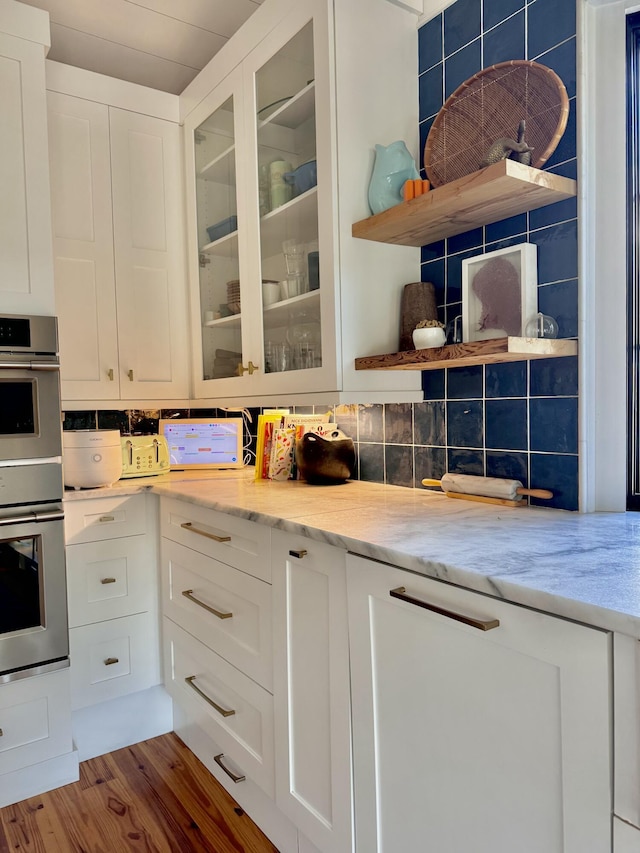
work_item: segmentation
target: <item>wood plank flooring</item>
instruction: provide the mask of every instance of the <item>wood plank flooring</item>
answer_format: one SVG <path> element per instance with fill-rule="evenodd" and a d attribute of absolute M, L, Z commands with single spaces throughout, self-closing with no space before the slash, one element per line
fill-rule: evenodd
<path fill-rule="evenodd" d="M 0 810 L 0 853 L 20 851 L 32 853 L 163 853 L 279 853 L 204 766 L 173 732 L 81 763 L 79 781 Z"/>

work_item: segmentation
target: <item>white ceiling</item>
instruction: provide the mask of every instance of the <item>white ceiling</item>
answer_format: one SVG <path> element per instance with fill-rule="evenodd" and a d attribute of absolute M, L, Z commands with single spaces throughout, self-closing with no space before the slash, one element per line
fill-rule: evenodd
<path fill-rule="evenodd" d="M 175 94 L 179 94 L 253 12 L 259 8 L 262 0 L 20 0 L 26 4 L 46 10 L 50 14 L 52 46 L 47 58 Z"/>

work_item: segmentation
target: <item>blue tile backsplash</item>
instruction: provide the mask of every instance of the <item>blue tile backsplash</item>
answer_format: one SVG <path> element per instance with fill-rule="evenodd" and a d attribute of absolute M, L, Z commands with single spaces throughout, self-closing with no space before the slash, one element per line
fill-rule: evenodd
<path fill-rule="evenodd" d="M 573 357 L 423 371 L 422 378 L 424 402 L 409 404 L 364 404 L 335 406 L 333 419 L 356 442 L 356 479 L 420 488 L 422 478 L 439 478 L 447 471 L 518 479 L 528 486 L 552 489 L 553 501 L 531 499 L 531 503 L 571 510 L 578 509 L 578 384 L 577 359 Z M 510 59 L 534 59 L 554 69 L 566 86 L 570 101 L 570 115 L 566 132 L 545 168 L 568 177 L 576 178 L 576 0 L 459 0 L 421 27 L 418 33 L 420 141 L 422 151 L 430 128 L 445 98 L 463 81 L 489 64 Z M 461 313 L 461 260 L 481 253 L 529 241 L 538 246 L 538 308 L 558 321 L 560 338 L 578 336 L 578 236 L 576 199 L 569 200 L 485 226 L 421 248 L 421 279 L 434 283 L 441 320 L 448 322 Z M 156 426 L 160 411 L 66 412 L 64 428 L 114 427 L 126 431 Z M 259 410 L 252 409 L 246 442 L 255 449 L 255 428 Z M 216 410 L 191 410 L 183 415 L 206 415 Z M 295 411 L 313 412 L 313 407 L 290 407 Z"/>

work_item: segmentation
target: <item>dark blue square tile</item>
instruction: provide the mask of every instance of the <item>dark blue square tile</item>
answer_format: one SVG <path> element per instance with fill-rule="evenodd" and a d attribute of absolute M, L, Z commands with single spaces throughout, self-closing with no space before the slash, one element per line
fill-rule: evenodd
<path fill-rule="evenodd" d="M 484 235 L 482 227 L 459 234 L 455 235 L 447 239 L 447 253 L 452 254 L 459 253 L 474 248 L 482 247 Z"/>
<path fill-rule="evenodd" d="M 445 311 L 446 340 L 447 344 L 460 343 L 462 334 L 462 302 L 458 303 L 452 303 L 446 306 Z"/>
<path fill-rule="evenodd" d="M 528 446 L 527 433 L 527 401 L 523 399 L 492 399 L 485 402 L 485 444 L 487 448 L 507 450 L 515 450 L 526 451 Z"/>
<path fill-rule="evenodd" d="M 462 473 L 483 476 L 485 468 L 484 461 L 484 452 L 480 450 L 475 451 L 456 448 L 451 448 L 447 450 L 447 469 L 449 473 Z"/>
<path fill-rule="evenodd" d="M 445 446 L 445 406 L 444 401 L 437 401 L 427 401 L 414 404 L 414 444 L 419 445 Z"/>
<path fill-rule="evenodd" d="M 564 357 L 560 358 L 532 360 L 530 364 L 530 396 L 535 397 L 568 396 L 578 396 L 578 364 L 577 357 Z"/>
<path fill-rule="evenodd" d="M 559 329 L 558 335 L 560 338 L 577 337 L 578 333 L 578 281 L 574 279 L 568 281 L 543 286 L 538 288 L 538 306 L 540 311 L 551 316 L 557 321 Z"/>
<path fill-rule="evenodd" d="M 576 82 L 577 78 L 576 65 L 576 40 L 575 36 L 539 57 L 538 61 L 548 67 L 555 71 L 562 81 L 567 91 L 568 98 L 572 98 L 576 96 Z"/>
<path fill-rule="evenodd" d="M 481 53 L 481 40 L 477 39 L 457 52 L 445 59 L 445 99 L 449 97 L 460 85 L 480 70 L 482 66 Z"/>
<path fill-rule="evenodd" d="M 463 260 L 482 254 L 476 250 L 471 250 L 454 255 L 450 255 L 447 259 L 447 270 L 446 279 L 447 283 L 446 298 L 446 303 L 459 302 L 462 298 L 462 264 Z"/>
<path fill-rule="evenodd" d="M 475 399 L 482 398 L 483 394 L 483 374 L 482 365 L 472 365 L 464 367 L 450 368 L 447 371 L 447 399 Z"/>
<path fill-rule="evenodd" d="M 523 213 L 498 222 L 492 223 L 485 226 L 485 239 L 486 243 L 490 243 L 519 234 L 524 234 L 527 229 L 527 214 Z"/>
<path fill-rule="evenodd" d="M 486 456 L 486 475 L 491 477 L 505 478 L 519 480 L 526 487 L 528 483 L 528 454 L 524 453 L 507 453 L 496 451 L 487 451 Z"/>
<path fill-rule="evenodd" d="M 95 410 L 85 411 L 64 411 L 63 416 L 62 430 L 75 430 L 96 429 L 97 419 L 97 415 Z"/>
<path fill-rule="evenodd" d="M 574 454 L 578 452 L 578 398 L 561 398 L 531 398 L 529 402 L 530 412 L 530 447 L 531 451 Z"/>
<path fill-rule="evenodd" d="M 414 447 L 414 469 L 415 483 L 416 487 L 420 487 L 422 479 L 440 479 L 446 471 L 446 452 L 444 448 L 438 447 Z"/>
<path fill-rule="evenodd" d="M 523 10 L 484 34 L 483 39 L 483 61 L 484 67 L 513 59 L 525 59 L 525 14 Z"/>
<path fill-rule="evenodd" d="M 384 404 L 385 443 L 398 444 L 413 444 L 412 406 L 411 403 Z"/>
<path fill-rule="evenodd" d="M 445 56 L 448 56 L 479 36 L 481 32 L 481 0 L 458 0 L 444 10 L 444 44 Z"/>
<path fill-rule="evenodd" d="M 421 248 L 421 263 L 424 263 L 444 257 L 445 253 L 445 240 L 440 240 L 422 247 Z M 444 270 L 443 275 L 444 277 Z"/>
<path fill-rule="evenodd" d="M 431 129 L 436 117 L 433 116 L 424 120 L 419 123 L 419 155 L 417 165 L 420 171 L 421 177 L 424 179 L 428 177 L 424 167 L 424 152 L 426 143 Z"/>
<path fill-rule="evenodd" d="M 530 498 L 531 503 L 542 506 L 577 511 L 579 507 L 578 456 L 558 456 L 551 454 L 540 455 L 532 453 L 530 459 L 530 487 L 535 488 L 541 488 L 550 489 L 555 496 L 550 500 Z"/>
<path fill-rule="evenodd" d="M 447 442 L 448 446 L 478 448 L 483 447 L 483 402 L 479 400 L 468 400 L 464 401 L 447 401 L 446 407 L 447 421 Z"/>
<path fill-rule="evenodd" d="M 382 404 L 369 404 L 360 406 L 358 414 L 358 438 L 360 442 L 382 442 L 384 439 L 384 429 L 383 408 Z"/>
<path fill-rule="evenodd" d="M 492 242 L 486 242 L 485 247 L 485 252 L 490 252 L 521 244 L 527 241 L 527 234 L 525 233 Z"/>
<path fill-rule="evenodd" d="M 527 7 L 528 21 L 528 59 L 535 59 L 551 48 L 576 35 L 576 0 L 538 0 Z"/>
<path fill-rule="evenodd" d="M 483 0 L 483 27 L 485 32 L 493 27 L 519 10 L 524 8 L 524 0 Z M 485 67 L 490 63 L 485 62 Z"/>
<path fill-rule="evenodd" d="M 530 211 L 529 216 L 529 221 L 531 230 L 536 230 L 554 224 L 577 218 L 577 196 L 565 200 L 536 210 Z"/>
<path fill-rule="evenodd" d="M 380 483 L 384 482 L 384 444 L 363 444 L 358 442 L 358 476 L 360 480 Z"/>
<path fill-rule="evenodd" d="M 128 413 L 126 411 L 108 410 L 97 411 L 97 427 L 100 429 L 118 429 L 123 434 L 129 434 L 131 429 Z"/>
<path fill-rule="evenodd" d="M 444 304 L 445 298 L 445 262 L 444 257 L 440 259 L 428 262 L 421 265 L 421 273 L 420 277 L 422 282 L 431 282 L 434 286 L 437 306 Z"/>
<path fill-rule="evenodd" d="M 430 370 L 422 371 L 421 375 L 423 396 L 425 400 L 443 400 L 445 396 L 445 369 Z"/>
<path fill-rule="evenodd" d="M 573 180 L 577 180 L 577 159 L 574 159 L 563 163 L 549 167 L 543 165 L 543 169 L 557 175 L 569 178 Z"/>
<path fill-rule="evenodd" d="M 538 245 L 538 283 L 541 284 L 577 278 L 578 261 L 577 222 L 573 221 L 559 224 L 535 231 L 530 233 L 529 241 Z"/>
<path fill-rule="evenodd" d="M 413 465 L 413 446 L 385 445 L 385 469 L 386 477 L 385 482 L 390 485 L 403 486 L 412 488 L 414 486 Z"/>
<path fill-rule="evenodd" d="M 419 76 L 419 120 L 421 121 L 437 114 L 443 104 L 443 63 L 437 65 Z"/>
<path fill-rule="evenodd" d="M 190 418 L 190 409 L 161 409 L 160 414 L 161 419 Z M 253 420 L 257 423 L 257 418 Z"/>
<path fill-rule="evenodd" d="M 569 101 L 569 113 L 565 130 L 554 151 L 547 160 L 545 165 L 548 169 L 562 162 L 575 159 L 577 155 L 577 133 L 576 102 L 575 98 Z"/>
<path fill-rule="evenodd" d="M 526 362 L 510 362 L 491 364 L 487 364 L 485 368 L 485 394 L 487 398 L 521 397 L 525 397 L 527 393 L 527 381 Z"/>
<path fill-rule="evenodd" d="M 357 429 L 359 406 L 356 404 L 346 404 L 336 406 L 334 417 L 332 419 L 342 431 L 356 441 L 358 437 L 358 433 Z"/>
<path fill-rule="evenodd" d="M 422 72 L 443 60 L 442 15 L 440 14 L 428 22 L 418 30 L 418 40 L 419 72 Z"/>

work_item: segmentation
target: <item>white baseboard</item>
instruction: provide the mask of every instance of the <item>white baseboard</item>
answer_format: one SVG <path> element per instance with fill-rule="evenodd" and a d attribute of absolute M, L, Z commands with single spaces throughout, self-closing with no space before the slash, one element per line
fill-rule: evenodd
<path fill-rule="evenodd" d="M 27 767 L 4 774 L 0 778 L 0 807 L 4 807 L 41 794 L 79 780 L 79 764 L 78 751 L 70 752 Z"/>

